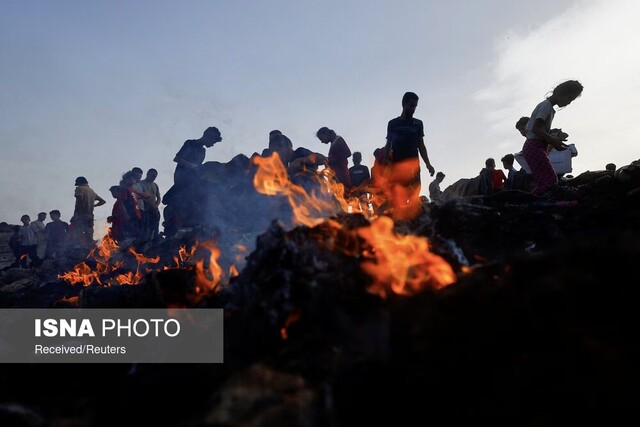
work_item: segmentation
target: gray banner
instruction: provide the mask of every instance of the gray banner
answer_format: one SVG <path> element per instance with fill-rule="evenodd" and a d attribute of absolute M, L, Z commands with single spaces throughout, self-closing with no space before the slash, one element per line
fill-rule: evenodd
<path fill-rule="evenodd" d="M 223 363 L 223 309 L 27 309 L 0 309 L 0 363 Z"/>

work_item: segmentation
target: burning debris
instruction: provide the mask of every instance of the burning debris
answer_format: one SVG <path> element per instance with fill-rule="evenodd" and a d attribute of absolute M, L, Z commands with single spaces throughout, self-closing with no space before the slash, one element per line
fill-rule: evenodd
<path fill-rule="evenodd" d="M 3 383 L 16 386 L 3 392 L 0 399 L 44 408 L 44 417 L 53 423 L 64 409 L 85 420 L 115 423 L 119 411 L 129 409 L 149 422 L 192 423 L 196 425 L 245 425 L 248 418 L 256 425 L 349 425 L 443 421 L 451 423 L 506 420 L 517 424 L 555 424 L 559 420 L 577 422 L 615 416 L 635 418 L 637 369 L 634 339 L 637 324 L 634 260 L 640 256 L 640 164 L 636 162 L 614 173 L 589 173 L 577 176 L 555 200 L 541 200 L 515 190 L 484 197 L 459 197 L 442 204 L 425 204 L 419 216 L 399 223 L 348 200 L 320 180 L 312 196 L 292 183 L 274 158 L 258 159 L 244 179 L 257 185 L 238 196 L 264 214 L 257 222 L 269 224 L 258 233 L 250 225 L 244 230 L 239 216 L 227 215 L 213 239 L 203 239 L 194 231 L 142 251 L 114 247 L 108 240 L 82 261 L 88 270 L 71 268 L 53 279 L 46 261 L 40 270 L 6 270 L 0 277 L 0 302 L 3 307 L 50 307 L 76 304 L 82 307 L 217 307 L 225 309 L 225 364 L 176 367 L 163 366 L 117 367 L 67 379 L 53 407 L 22 385 L 23 368 L 2 371 Z M 107 399 L 93 384 L 117 380 L 123 392 Z M 55 384 L 51 371 L 36 367 L 42 382 Z M 255 234 L 255 241 L 248 243 L 238 236 Z M 83 407 L 73 404 L 82 398 L 93 403 Z M 191 383 L 191 392 L 174 393 Z"/>

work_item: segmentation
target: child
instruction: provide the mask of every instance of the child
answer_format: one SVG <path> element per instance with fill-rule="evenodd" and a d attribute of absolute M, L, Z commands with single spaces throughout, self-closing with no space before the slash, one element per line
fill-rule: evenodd
<path fill-rule="evenodd" d="M 575 80 L 570 80 L 562 83 L 554 89 L 552 95 L 537 105 L 531 115 L 526 127 L 526 139 L 522 151 L 525 159 L 531 170 L 536 186 L 532 189 L 532 194 L 540 196 L 558 183 L 558 178 L 551 164 L 547 151 L 547 146 L 550 145 L 559 151 L 565 150 L 569 147 L 564 143 L 569 135 L 563 132 L 556 136 L 550 135 L 551 127 L 555 112 L 553 106 L 565 107 L 581 95 L 584 86 Z"/>
<path fill-rule="evenodd" d="M 21 245 L 20 250 L 20 268 L 27 268 L 27 255 L 31 260 L 30 266 L 34 267 L 39 266 L 40 260 L 37 254 L 37 247 L 38 242 L 37 237 L 37 228 L 31 224 L 30 218 L 28 215 L 24 215 L 20 218 L 23 225 L 19 231 Z"/>
<path fill-rule="evenodd" d="M 46 245 L 45 258 L 56 258 L 62 255 L 64 245 L 67 239 L 69 224 L 60 220 L 61 214 L 59 210 L 53 210 L 49 212 L 51 220 L 45 227 L 44 234 L 47 242 Z"/>
<path fill-rule="evenodd" d="M 488 158 L 485 162 L 485 167 L 480 172 L 479 194 L 486 196 L 494 193 L 500 190 L 504 189 L 507 179 L 503 171 L 499 169 L 496 169 L 496 164 L 494 158 Z"/>
<path fill-rule="evenodd" d="M 321 127 L 316 134 L 317 138 L 324 144 L 330 144 L 329 152 L 327 157 L 329 166 L 335 174 L 335 179 L 344 185 L 345 190 L 348 190 L 351 186 L 350 176 L 348 168 L 348 158 L 351 157 L 351 153 L 350 149 L 342 136 L 337 135 L 335 131 L 326 127 Z"/>

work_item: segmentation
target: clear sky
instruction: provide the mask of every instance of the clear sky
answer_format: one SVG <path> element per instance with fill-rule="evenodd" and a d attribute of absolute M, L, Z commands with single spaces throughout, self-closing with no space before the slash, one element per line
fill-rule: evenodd
<path fill-rule="evenodd" d="M 328 147 L 317 140 L 314 132 L 323 125 L 335 129 L 370 167 L 374 148 L 384 145 L 387 122 L 400 114 L 402 93 L 413 90 L 421 97 L 415 116 L 425 122 L 426 144 L 433 166 L 446 174 L 442 189 L 459 179 L 477 176 L 487 157 L 499 158 L 522 149 L 523 139 L 513 126 L 518 118 L 529 113 L 555 85 L 567 79 L 579 79 L 585 87 L 582 97 L 555 115 L 554 125 L 566 131 L 580 153 L 573 161 L 574 173 L 602 169 L 610 161 L 621 167 L 639 158 L 640 112 L 640 2 L 633 0 L 533 0 L 408 0 L 382 1 L 356 0 L 209 0 L 205 1 L 131 0 L 88 1 L 80 0 L 0 0 L 0 220 L 16 224 L 25 212 L 34 219 L 39 211 L 62 210 L 62 219 L 68 221 L 74 208 L 74 178 L 85 175 L 93 189 L 109 203 L 94 210 L 98 224 L 110 214 L 113 200 L 108 190 L 131 167 L 156 168 L 160 174 L 157 181 L 163 194 L 171 187 L 175 154 L 185 140 L 198 138 L 209 125 L 220 128 L 224 141 L 207 150 L 206 161 L 227 161 L 240 152 L 249 156 L 266 148 L 269 130 L 280 129 L 298 145 L 326 154 Z M 431 178 L 423 171 L 423 195 Z"/>

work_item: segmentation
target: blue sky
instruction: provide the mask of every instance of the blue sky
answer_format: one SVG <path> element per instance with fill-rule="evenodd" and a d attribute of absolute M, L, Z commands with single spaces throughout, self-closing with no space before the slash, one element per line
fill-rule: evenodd
<path fill-rule="evenodd" d="M 532 2 L 500 0 L 420 1 L 397 0 L 393 2 L 280 0 L 272 1 L 41 1 L 3 0 L 0 4 L 0 176 L 0 220 L 18 224 L 20 215 L 60 209 L 68 222 L 73 210 L 74 179 L 85 175 L 93 189 L 109 203 L 94 212 L 100 224 L 110 213 L 113 200 L 107 190 L 131 167 L 157 168 L 161 193 L 172 185 L 173 157 L 185 140 L 200 137 L 206 127 L 216 125 L 222 132 L 223 142 L 208 150 L 206 160 L 227 161 L 237 154 L 259 152 L 266 146 L 269 130 L 281 129 L 294 143 L 326 154 L 327 147 L 314 138 L 316 129 L 327 125 L 343 136 L 353 151 L 362 151 L 365 164 L 372 164 L 372 150 L 384 144 L 387 121 L 400 114 L 402 93 L 413 90 L 421 97 L 416 116 L 425 122 L 427 148 L 434 168 L 447 174 L 442 188 L 461 178 L 475 177 L 487 158 L 520 151 L 523 141 L 514 128 L 515 120 L 531 111 L 555 85 L 566 79 L 578 79 L 586 86 L 582 97 L 557 114 L 553 124 L 567 131 L 580 154 L 573 160 L 574 173 L 602 169 L 609 161 L 623 166 L 638 158 L 640 88 L 639 3 L 629 0 L 586 1 L 546 0 Z M 423 172 L 423 194 L 431 179 Z"/>

